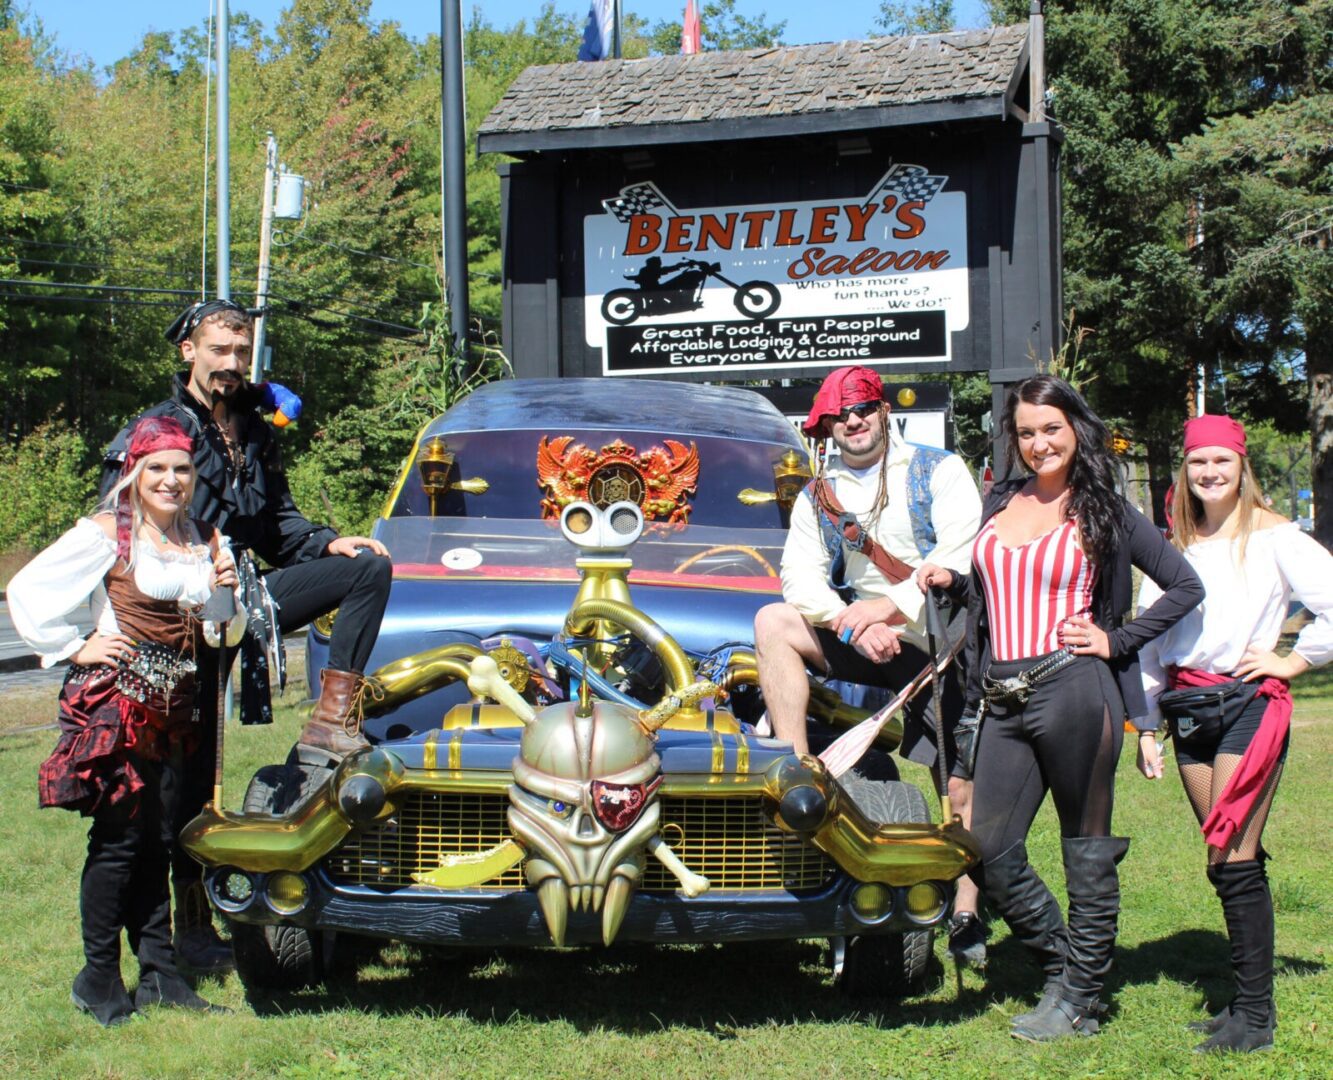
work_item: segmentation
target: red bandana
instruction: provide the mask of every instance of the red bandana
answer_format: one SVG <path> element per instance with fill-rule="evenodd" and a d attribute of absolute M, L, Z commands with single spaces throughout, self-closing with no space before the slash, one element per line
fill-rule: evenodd
<path fill-rule="evenodd" d="M 825 418 L 836 418 L 842 409 L 871 401 L 883 400 L 883 382 L 879 374 L 865 366 L 853 366 L 835 370 L 826 377 L 815 397 L 810 413 L 802 427 L 803 433 L 810 437 L 818 437 L 822 432 L 822 426 Z"/>
<path fill-rule="evenodd" d="M 1217 414 L 1206 414 L 1187 420 L 1184 426 L 1184 450 L 1187 454 L 1198 448 L 1215 446 L 1231 450 L 1243 457 L 1247 456 L 1246 433 L 1242 424 L 1229 416 Z"/>
<path fill-rule="evenodd" d="M 181 450 L 193 455 L 194 441 L 178 421 L 169 417 L 145 417 L 136 423 L 129 436 L 128 446 L 120 477 L 125 479 L 145 455 L 166 450 Z M 116 509 L 117 537 L 117 555 L 123 560 L 129 560 L 132 511 L 128 487 L 120 491 Z"/>

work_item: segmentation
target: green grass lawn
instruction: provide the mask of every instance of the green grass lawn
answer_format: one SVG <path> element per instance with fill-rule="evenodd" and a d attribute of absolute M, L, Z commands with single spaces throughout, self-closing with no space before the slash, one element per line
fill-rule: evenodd
<path fill-rule="evenodd" d="M 1333 676 L 1318 672 L 1298 683 L 1297 731 L 1267 839 L 1277 914 L 1278 1047 L 1269 1054 L 1201 1059 L 1184 1024 L 1225 1001 L 1231 984 L 1221 913 L 1203 873 L 1203 847 L 1177 779 L 1151 784 L 1136 776 L 1130 752 L 1122 760 L 1116 828 L 1134 839 L 1123 868 L 1124 900 L 1112 1010 L 1101 1036 L 1037 1048 L 1008 1037 L 1008 1017 L 1030 1006 L 1039 975 L 1001 926 L 995 927 L 989 977 L 967 973 L 960 988 L 949 965 L 924 995 L 904 1001 L 847 1002 L 832 989 L 821 942 L 686 948 L 617 947 L 608 951 L 430 952 L 402 946 L 358 949 L 324 990 L 247 999 L 236 976 L 200 984 L 204 995 L 236 1011 L 220 1018 L 161 1011 L 107 1032 L 69 1004 L 69 983 L 81 964 L 76 887 L 83 851 L 84 824 L 74 815 L 36 809 L 35 773 L 55 736 L 48 727 L 55 691 L 11 691 L 0 697 L 1 921 L 4 963 L 0 970 L 0 1075 L 8 1077 L 157 1077 L 649 1076 L 1148 1077 L 1328 1077 L 1333 1069 L 1333 975 L 1329 968 L 1333 915 L 1321 854 L 1333 817 L 1325 769 L 1333 746 Z M 254 767 L 282 757 L 298 729 L 299 709 L 288 704 L 272 729 L 235 729 L 228 742 L 228 803 L 235 806 Z M 1030 844 L 1034 859 L 1059 893 L 1059 838 L 1049 806 L 1043 809 Z M 136 973 L 127 961 L 125 979 L 132 989 Z"/>

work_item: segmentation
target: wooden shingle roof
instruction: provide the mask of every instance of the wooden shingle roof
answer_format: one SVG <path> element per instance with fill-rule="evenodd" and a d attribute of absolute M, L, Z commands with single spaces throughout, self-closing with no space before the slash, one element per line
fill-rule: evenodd
<path fill-rule="evenodd" d="M 1027 60 L 1027 25 L 1021 24 L 979 30 L 763 49 L 529 67 L 518 77 L 478 130 L 479 150 L 519 153 L 543 150 L 640 145 L 653 142 L 760 137 L 798 132 L 839 131 L 982 117 L 1004 118 Z"/>

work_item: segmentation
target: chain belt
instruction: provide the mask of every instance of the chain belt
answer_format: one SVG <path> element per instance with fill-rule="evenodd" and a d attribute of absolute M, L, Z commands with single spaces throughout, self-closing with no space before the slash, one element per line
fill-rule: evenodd
<path fill-rule="evenodd" d="M 992 706 L 1023 707 L 1030 697 L 1035 686 L 1049 678 L 1075 661 L 1077 657 L 1069 646 L 1065 646 L 1030 668 L 1003 679 L 992 679 L 989 675 L 983 676 L 983 691 L 987 704 Z"/>

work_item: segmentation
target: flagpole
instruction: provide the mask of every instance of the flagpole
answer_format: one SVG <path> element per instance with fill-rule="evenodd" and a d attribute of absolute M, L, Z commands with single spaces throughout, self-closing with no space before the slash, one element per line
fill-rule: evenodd
<path fill-rule="evenodd" d="M 466 235 L 466 148 L 461 0 L 441 0 L 441 66 L 442 252 L 453 355 L 467 363 L 469 357 L 468 344 L 469 298 Z"/>
<path fill-rule="evenodd" d="M 612 57 L 616 59 L 622 59 L 622 38 L 621 34 L 622 18 L 622 0 L 614 0 L 613 11 Z"/>

